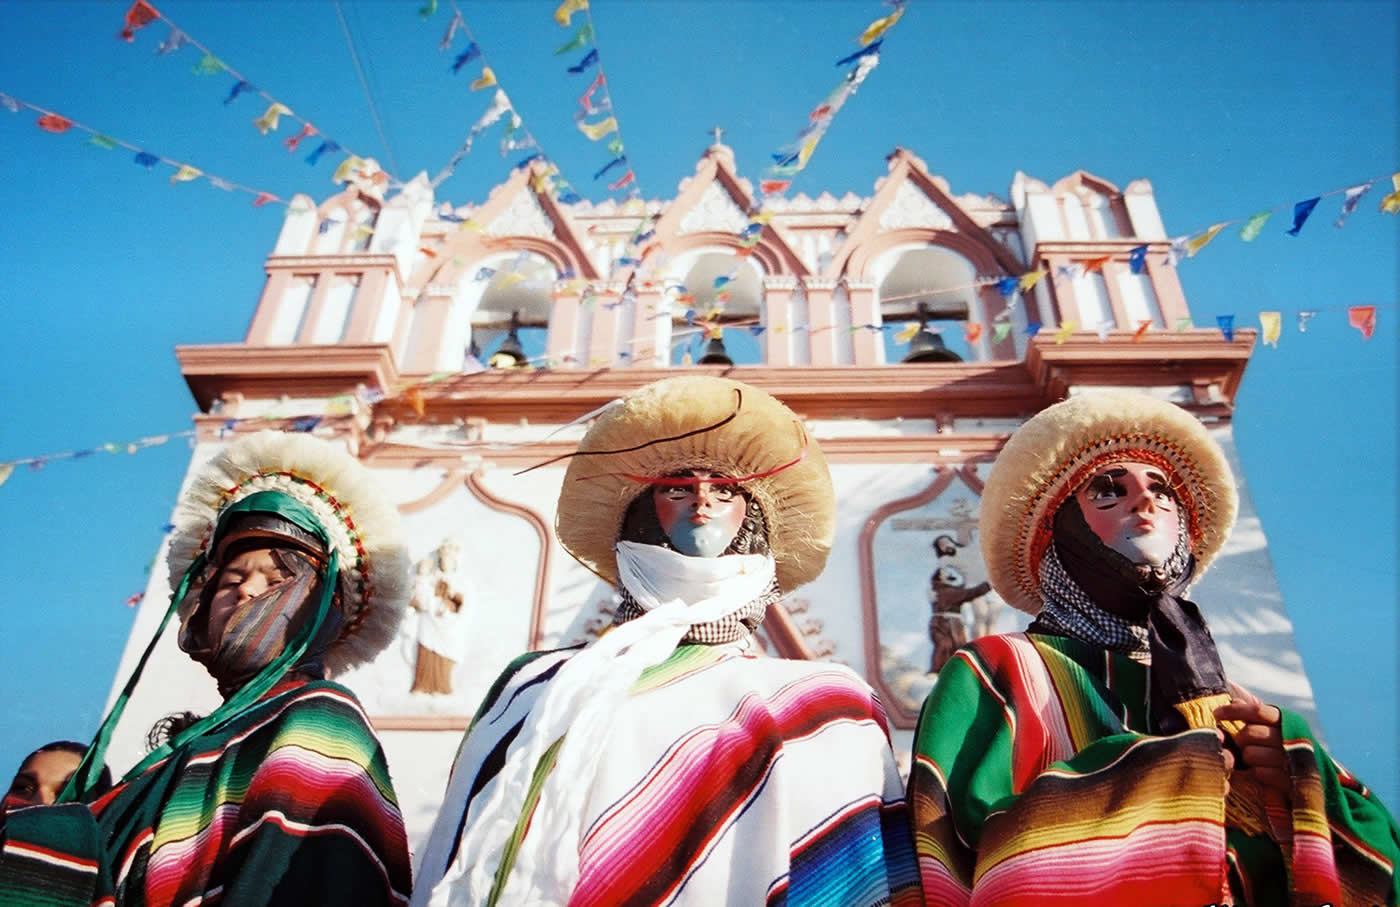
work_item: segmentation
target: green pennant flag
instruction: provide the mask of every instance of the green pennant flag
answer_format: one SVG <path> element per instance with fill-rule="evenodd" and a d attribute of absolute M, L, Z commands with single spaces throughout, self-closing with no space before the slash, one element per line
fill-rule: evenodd
<path fill-rule="evenodd" d="M 616 137 L 608 143 L 606 147 L 609 152 L 615 155 L 621 155 L 624 150 L 622 141 L 620 137 Z"/>
<path fill-rule="evenodd" d="M 114 150 L 117 146 L 115 141 L 109 137 L 99 134 L 94 134 L 88 139 L 88 144 L 103 150 Z"/>
<path fill-rule="evenodd" d="M 1260 233 L 1265 224 L 1271 216 L 1272 211 L 1263 211 L 1252 215 L 1241 230 L 1240 235 L 1241 239 L 1246 242 L 1253 241 Z"/>
<path fill-rule="evenodd" d="M 217 74 L 225 69 L 224 64 L 211 54 L 205 53 L 191 71 L 197 75 L 212 75 Z"/>
<path fill-rule="evenodd" d="M 998 343 L 1004 340 L 1013 328 L 1009 322 L 999 322 L 994 325 L 993 336 L 993 342 Z"/>
<path fill-rule="evenodd" d="M 580 48 L 593 40 L 593 28 L 591 24 L 584 24 L 569 42 L 561 46 L 554 51 L 554 55 L 561 55 Z"/>
<path fill-rule="evenodd" d="M 1188 317 L 1181 317 L 1176 320 L 1175 327 L 1175 331 L 1180 332 L 1184 331 L 1192 327 L 1192 320 Z"/>

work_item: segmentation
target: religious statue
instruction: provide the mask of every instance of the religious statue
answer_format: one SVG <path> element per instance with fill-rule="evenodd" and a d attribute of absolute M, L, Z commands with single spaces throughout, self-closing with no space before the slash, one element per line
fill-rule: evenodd
<path fill-rule="evenodd" d="M 411 690 L 416 693 L 447 694 L 452 692 L 452 672 L 456 664 L 465 654 L 467 626 L 463 612 L 464 596 L 458 584 L 459 550 L 455 543 L 449 540 L 443 542 L 438 549 L 418 562 L 413 597 L 409 603 L 419 614 L 415 674 Z"/>

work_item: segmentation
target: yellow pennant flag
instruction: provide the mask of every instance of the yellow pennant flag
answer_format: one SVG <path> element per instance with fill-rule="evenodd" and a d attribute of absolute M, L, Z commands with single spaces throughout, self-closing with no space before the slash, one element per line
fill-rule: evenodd
<path fill-rule="evenodd" d="M 1220 223 L 1211 227 L 1204 233 L 1189 239 L 1186 244 L 1186 248 L 1188 257 L 1192 257 L 1196 254 L 1214 239 L 1217 234 L 1223 229 L 1226 223 Z"/>
<path fill-rule="evenodd" d="M 497 275 L 491 286 L 496 289 L 506 289 L 524 281 L 524 276 L 516 272 L 505 272 Z"/>
<path fill-rule="evenodd" d="M 1056 345 L 1061 345 L 1067 340 L 1076 328 L 1076 322 L 1072 321 L 1065 321 L 1056 332 L 1055 337 L 1055 341 Z"/>
<path fill-rule="evenodd" d="M 3 485 L 9 478 L 13 472 L 14 468 L 14 464 L 10 463 L 0 464 L 0 485 Z"/>
<path fill-rule="evenodd" d="M 1394 191 L 1383 197 L 1380 204 L 1380 211 L 1391 214 L 1400 214 L 1400 172 L 1391 176 Z"/>
<path fill-rule="evenodd" d="M 179 182 L 191 181 L 203 175 L 203 171 L 186 164 L 182 164 L 170 178 L 170 182 L 172 185 Z"/>
<path fill-rule="evenodd" d="M 865 46 L 876 40 L 897 23 L 904 13 L 904 8 L 900 7 L 889 15 L 872 21 L 860 36 L 858 40 L 860 45 Z"/>
<path fill-rule="evenodd" d="M 361 240 L 370 237 L 374 232 L 373 228 L 366 225 L 358 225 L 352 233 L 352 239 L 357 240 Z"/>
<path fill-rule="evenodd" d="M 588 5 L 587 0 L 565 0 L 556 10 L 553 15 L 555 20 L 560 27 L 569 27 L 573 15 L 577 12 L 587 9 Z"/>
<path fill-rule="evenodd" d="M 1267 345 L 1277 347 L 1281 332 L 1281 313 L 1277 311 L 1260 311 L 1259 319 L 1263 333 L 1262 342 Z"/>
<path fill-rule="evenodd" d="M 484 66 L 482 72 L 481 76 L 472 82 L 469 87 L 471 91 L 475 91 L 490 87 L 497 85 L 497 81 L 493 70 L 488 66 Z"/>
<path fill-rule="evenodd" d="M 1018 281 L 1018 289 L 1023 293 L 1032 289 L 1045 276 L 1047 272 L 1043 270 L 1038 270 L 1024 273 Z"/>
<path fill-rule="evenodd" d="M 773 215 L 771 211 L 762 210 L 750 217 L 750 222 L 765 225 L 771 222 Z"/>
<path fill-rule="evenodd" d="M 253 121 L 261 134 L 266 135 L 278 128 L 280 115 L 291 114 L 291 110 L 281 103 L 272 103 L 262 115 Z"/>
<path fill-rule="evenodd" d="M 348 181 L 356 170 L 360 169 L 364 164 L 363 160 L 354 156 L 350 156 L 337 167 L 333 174 L 332 179 L 333 183 L 339 183 Z"/>
<path fill-rule="evenodd" d="M 611 116 L 603 120 L 593 124 L 586 123 L 580 120 L 577 125 L 580 131 L 592 141 L 598 141 L 607 135 L 617 131 L 617 120 Z"/>
<path fill-rule="evenodd" d="M 898 343 L 909 343 L 918 332 L 920 328 L 919 322 L 912 322 L 902 329 L 894 335 L 894 340 Z"/>
<path fill-rule="evenodd" d="M 808 139 L 801 147 L 798 154 L 797 167 L 799 171 L 805 167 L 820 139 L 821 135 L 817 135 Z"/>

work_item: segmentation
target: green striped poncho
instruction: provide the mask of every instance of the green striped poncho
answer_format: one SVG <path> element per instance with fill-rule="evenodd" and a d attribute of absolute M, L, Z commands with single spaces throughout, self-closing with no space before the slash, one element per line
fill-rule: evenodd
<path fill-rule="evenodd" d="M 1282 730 L 1292 781 L 1289 797 L 1270 796 L 1242 771 L 1227 780 L 1217 737 L 1209 728 L 1161 738 L 1147 734 L 1147 668 L 1131 659 L 1068 638 L 1023 633 L 982 638 L 959 651 L 943 670 L 921 713 L 915 741 L 908 795 L 926 901 L 930 904 L 1396 904 L 1400 831 L 1379 801 L 1327 755 L 1300 717 L 1283 710 Z"/>
<path fill-rule="evenodd" d="M 22 809 L 9 815 L 0 852 L 0 903 L 60 905 L 153 905 L 219 902 L 235 905 L 306 904 L 392 904 L 406 902 L 411 882 L 405 831 L 381 747 L 355 697 L 345 687 L 326 681 L 283 683 L 233 721 L 180 747 L 175 753 L 88 806 L 78 804 Z"/>

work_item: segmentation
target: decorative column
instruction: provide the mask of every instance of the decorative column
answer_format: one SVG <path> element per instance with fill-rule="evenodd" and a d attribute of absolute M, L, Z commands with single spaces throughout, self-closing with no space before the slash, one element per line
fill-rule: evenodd
<path fill-rule="evenodd" d="M 858 366 L 874 366 L 883 364 L 882 350 L 883 332 L 871 331 L 863 326 L 870 324 L 883 324 L 879 314 L 874 284 L 867 281 L 847 281 L 846 287 L 852 313 L 854 364 Z"/>
<path fill-rule="evenodd" d="M 833 332 L 836 327 L 833 308 L 833 297 L 836 285 L 836 279 L 821 277 L 807 277 L 803 281 L 806 293 L 806 301 L 808 312 L 808 335 L 806 339 L 809 344 L 810 362 L 812 366 L 828 366 L 836 364 L 834 336 Z"/>
<path fill-rule="evenodd" d="M 806 338 L 793 336 L 789 303 L 796 286 L 795 278 L 783 275 L 764 276 L 763 283 L 765 303 L 765 331 L 769 339 L 765 346 L 766 356 L 765 364 L 769 366 L 793 366 L 792 344 L 806 342 Z"/>
<path fill-rule="evenodd" d="M 292 278 L 292 272 L 287 269 L 269 269 L 263 292 L 245 339 L 246 345 L 266 345 L 279 309 L 284 302 L 285 294 Z"/>
<path fill-rule="evenodd" d="M 547 357 L 554 368 L 576 368 L 580 366 L 576 340 L 580 302 L 579 290 L 569 281 L 552 292 L 553 299 L 547 335 Z"/>

